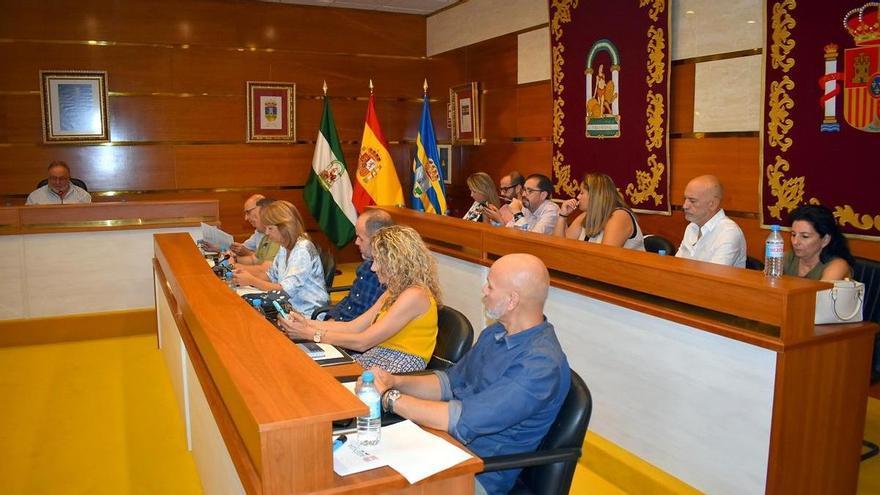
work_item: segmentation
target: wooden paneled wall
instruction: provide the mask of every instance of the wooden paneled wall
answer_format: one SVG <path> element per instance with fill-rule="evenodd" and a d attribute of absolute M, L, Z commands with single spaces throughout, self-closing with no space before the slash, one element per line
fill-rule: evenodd
<path fill-rule="evenodd" d="M 426 20 L 421 16 L 231 0 L 115 0 L 31 2 L 3 0 L 0 27 L 0 180 L 0 195 L 6 204 L 19 204 L 44 176 L 49 162 L 58 158 L 70 163 L 75 176 L 87 181 L 95 201 L 219 198 L 223 227 L 239 237 L 251 230 L 240 213 L 243 200 L 255 191 L 303 205 L 301 189 L 307 179 L 322 109 L 322 80 L 328 81 L 335 119 L 349 168 L 354 170 L 366 111 L 369 78 L 374 81 L 378 115 L 402 180 L 408 180 L 411 154 L 418 127 L 422 83 L 426 74 L 425 41 Z M 43 145 L 41 135 L 39 71 L 43 69 L 107 70 L 112 145 Z M 245 144 L 245 84 L 247 80 L 295 82 L 297 86 L 297 144 Z M 356 249 L 350 248 L 342 256 L 356 259 Z M 444 126 L 445 110 L 434 119 Z M 317 227 L 307 213 L 310 228 Z"/>
<path fill-rule="evenodd" d="M 525 174 L 536 173 L 551 174 L 552 140 L 552 90 L 550 81 L 517 85 L 517 32 L 431 57 L 428 68 L 430 80 L 450 86 L 478 80 L 483 86 L 484 145 L 455 147 L 454 182 L 448 192 L 454 214 L 463 214 L 472 202 L 465 181 L 469 174 L 483 170 L 498 179 L 513 169 Z M 640 222 L 644 232 L 662 235 L 678 245 L 687 223 L 681 211 L 684 189 L 688 181 L 697 175 L 712 174 L 718 176 L 725 186 L 725 210 L 736 220 L 746 235 L 749 255 L 763 260 L 763 243 L 769 232 L 759 227 L 759 137 L 753 134 L 694 135 L 693 127 L 695 65 L 692 60 L 673 64 L 670 111 L 671 197 L 674 211 L 671 216 L 640 214 Z M 849 243 L 855 255 L 880 260 L 880 243 L 852 238 Z"/>

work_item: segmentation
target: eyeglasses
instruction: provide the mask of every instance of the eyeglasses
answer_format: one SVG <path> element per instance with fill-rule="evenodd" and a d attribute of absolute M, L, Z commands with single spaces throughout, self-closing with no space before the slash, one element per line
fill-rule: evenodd
<path fill-rule="evenodd" d="M 258 205 L 244 210 L 244 214 L 247 215 L 258 207 Z"/>
<path fill-rule="evenodd" d="M 504 191 L 511 190 L 509 189 L 513 189 L 518 186 L 517 185 L 503 186 L 501 186 L 499 185 L 499 190 Z"/>
<path fill-rule="evenodd" d="M 525 187 L 524 189 L 528 194 L 539 192 L 543 192 L 543 190 L 542 189 L 538 189 Z"/>

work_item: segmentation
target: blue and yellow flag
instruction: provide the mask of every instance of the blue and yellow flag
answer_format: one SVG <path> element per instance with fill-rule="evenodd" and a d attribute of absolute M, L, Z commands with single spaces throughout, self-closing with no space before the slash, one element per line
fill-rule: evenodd
<path fill-rule="evenodd" d="M 439 153 L 431 119 L 427 94 L 425 92 L 419 132 L 416 142 L 417 146 L 417 152 L 412 165 L 413 175 L 412 208 L 416 210 L 439 214 L 446 214 L 447 210 L 445 195 L 445 189 L 443 173 L 439 166 L 440 162 Z"/>

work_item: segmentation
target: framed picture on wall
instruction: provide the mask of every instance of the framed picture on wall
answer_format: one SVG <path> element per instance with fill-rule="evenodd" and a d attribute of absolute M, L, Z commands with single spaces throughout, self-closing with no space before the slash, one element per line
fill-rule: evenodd
<path fill-rule="evenodd" d="M 452 144 L 482 145 L 481 96 L 480 86 L 478 82 L 472 82 L 467 84 L 454 87 L 450 89 L 450 105 L 452 109 Z"/>
<path fill-rule="evenodd" d="M 296 141 L 295 113 L 296 109 L 295 94 L 295 84 L 280 82 L 261 82 L 247 81 L 247 130 L 246 143 L 292 143 Z"/>
<path fill-rule="evenodd" d="M 67 143 L 106 142 L 110 141 L 108 121 L 107 86 L 107 71 L 55 71 L 45 70 L 40 72 L 43 139 L 45 143 Z"/>
<path fill-rule="evenodd" d="M 452 184 L 452 146 L 447 144 L 438 144 L 438 149 L 440 161 L 439 167 L 442 171 L 445 184 Z"/>

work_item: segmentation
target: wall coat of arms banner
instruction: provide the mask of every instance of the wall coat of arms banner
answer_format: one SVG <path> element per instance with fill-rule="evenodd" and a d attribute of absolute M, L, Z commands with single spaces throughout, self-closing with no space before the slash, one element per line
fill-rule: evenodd
<path fill-rule="evenodd" d="M 580 182 L 586 172 L 608 173 L 631 206 L 638 211 L 669 214 L 670 210 L 668 133 L 670 58 L 670 10 L 667 0 L 622 0 L 613 2 L 590 0 L 550 0 L 550 24 L 553 73 L 553 181 L 557 197 L 573 197 L 577 195 Z"/>
<path fill-rule="evenodd" d="M 880 2 L 841 0 L 833 2 L 810 2 L 790 0 L 766 0 L 767 45 L 764 52 L 765 68 L 761 172 L 761 225 L 777 224 L 788 225 L 788 214 L 801 204 L 823 204 L 831 208 L 845 233 L 880 240 L 880 195 L 877 190 L 880 179 L 880 14 Z"/>

